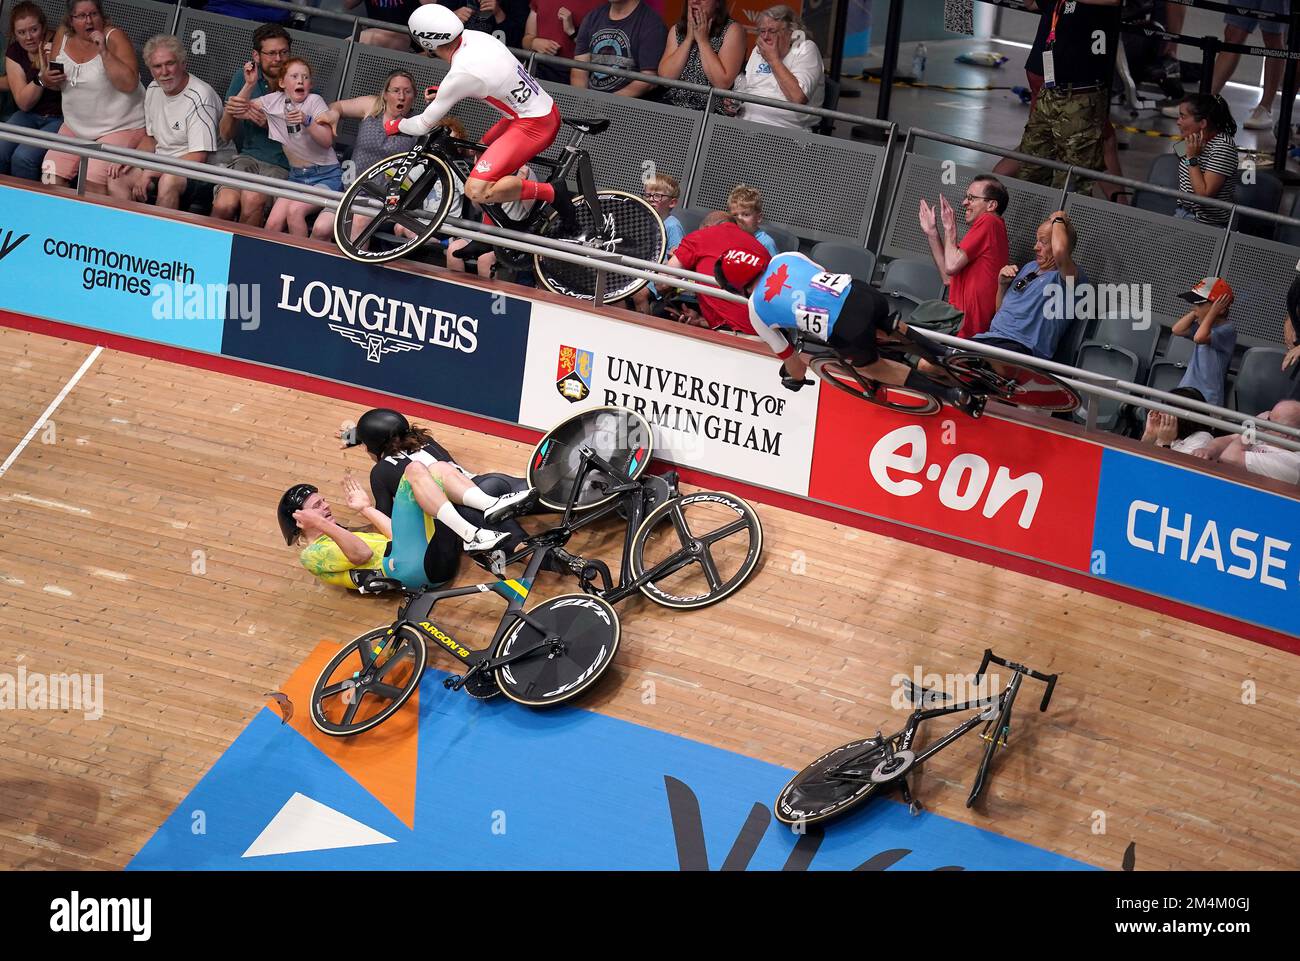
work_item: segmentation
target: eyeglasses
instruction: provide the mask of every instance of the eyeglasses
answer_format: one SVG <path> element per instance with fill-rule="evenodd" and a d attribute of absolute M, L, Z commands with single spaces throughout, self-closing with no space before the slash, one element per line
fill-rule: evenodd
<path fill-rule="evenodd" d="M 974 195 L 967 193 L 964 198 L 967 201 L 985 200 L 986 202 L 989 198 L 985 195 Z"/>
<path fill-rule="evenodd" d="M 1019 292 L 1023 291 L 1027 285 L 1037 277 L 1039 272 L 1038 270 L 1034 270 L 1022 278 L 1018 279 L 1013 286 L 1014 291 Z"/>
<path fill-rule="evenodd" d="M 760 28 L 757 32 L 759 36 L 776 36 L 790 29 L 788 25 L 781 25 L 783 26 L 768 28 Z"/>
<path fill-rule="evenodd" d="M 647 191 L 642 195 L 645 199 L 653 201 L 668 199 L 670 199 L 672 195 L 670 193 L 664 192 Z"/>
<path fill-rule="evenodd" d="M 89 21 L 93 20 L 99 15 L 98 12 L 89 12 L 91 13 L 77 14 L 70 15 L 70 19 L 74 21 Z"/>
<path fill-rule="evenodd" d="M 260 57 L 267 59 L 283 59 L 289 56 L 289 50 L 287 49 L 281 50 L 258 51 Z"/>

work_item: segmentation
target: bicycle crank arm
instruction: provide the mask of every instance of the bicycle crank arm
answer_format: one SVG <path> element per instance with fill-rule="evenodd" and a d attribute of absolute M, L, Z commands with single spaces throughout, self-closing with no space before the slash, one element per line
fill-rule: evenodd
<path fill-rule="evenodd" d="M 495 671 L 502 667 L 542 652 L 549 656 L 557 656 L 564 653 L 565 649 L 560 635 L 547 635 L 543 640 L 528 648 L 520 650 L 500 658 L 489 658 L 480 663 L 476 668 L 487 671 Z"/>

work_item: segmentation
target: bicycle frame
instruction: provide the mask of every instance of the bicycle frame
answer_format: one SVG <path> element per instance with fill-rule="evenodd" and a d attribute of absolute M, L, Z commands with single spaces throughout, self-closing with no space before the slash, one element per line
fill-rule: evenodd
<path fill-rule="evenodd" d="M 406 172 L 426 154 L 437 155 L 459 179 L 462 191 L 469 177 L 470 162 L 460 157 L 460 150 L 472 150 L 479 154 L 488 148 L 481 143 L 453 138 L 444 127 L 420 138 L 407 154 L 394 179 L 394 185 L 389 192 L 390 204 L 400 197 L 400 185 Z M 558 161 L 538 156 L 530 160 L 529 164 L 550 170 L 549 183 L 564 182 L 576 164 L 578 168 L 579 191 L 590 211 L 595 224 L 601 224 L 601 210 L 589 154 L 580 148 L 587 134 L 576 129 L 570 142 L 562 148 L 563 157 Z M 523 232 L 532 232 L 542 220 L 545 208 L 537 203 L 523 218 L 512 218 L 500 204 L 486 204 L 481 207 L 496 226 Z"/>
<path fill-rule="evenodd" d="M 626 578 L 629 570 L 633 538 L 645 517 L 644 484 L 639 480 L 615 481 L 604 490 L 613 500 L 600 506 L 578 513 L 577 500 L 587 477 L 595 470 L 614 480 L 618 475 L 616 469 L 585 445 L 581 450 L 581 461 L 561 522 L 557 527 L 529 538 L 505 560 L 507 567 L 538 551 L 548 551 L 567 564 L 580 579 L 585 591 L 594 578 L 586 576 L 586 570 L 594 570 L 602 579 L 602 587 L 594 592 L 612 605 L 638 592 L 641 585 L 674 572 L 673 564 L 682 561 L 674 554 L 630 582 Z M 622 508 L 626 510 L 626 526 L 617 585 L 604 561 L 583 559 L 570 554 L 562 549 L 575 532 Z M 535 554 L 530 570 L 538 563 Z"/>
<path fill-rule="evenodd" d="M 980 711 L 913 757 L 909 768 L 914 768 L 983 723 L 987 725 L 984 739 L 988 741 L 966 804 L 972 806 L 983 791 L 992 757 L 997 746 L 1007 746 L 1013 705 L 1024 678 L 1028 676 L 1046 682 L 1047 689 L 1040 705 L 1040 712 L 1045 712 L 1052 696 L 1058 675 L 1044 675 L 1026 667 L 997 657 L 989 648 L 985 650 L 980 670 L 975 674 L 976 682 L 985 674 L 990 663 L 996 663 L 1013 671 L 1013 677 L 999 694 L 972 701 L 928 709 L 924 708 L 926 696 L 936 693 L 924 688 L 911 687 L 912 702 L 916 708 L 907 721 L 896 749 L 891 743 L 892 737 L 880 737 L 888 761 L 898 752 L 909 751 L 922 722 L 941 716 L 971 710 Z M 860 756 L 834 769 L 833 775 L 849 780 L 871 781 L 872 771 L 854 767 L 860 760 Z M 905 799 L 913 804 L 905 777 L 902 782 Z"/>

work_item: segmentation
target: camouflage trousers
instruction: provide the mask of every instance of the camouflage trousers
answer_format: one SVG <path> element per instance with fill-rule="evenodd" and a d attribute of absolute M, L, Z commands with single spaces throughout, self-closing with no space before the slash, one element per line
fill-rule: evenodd
<path fill-rule="evenodd" d="M 1029 117 L 1018 150 L 1023 153 L 1092 170 L 1104 170 L 1103 133 L 1109 110 L 1109 93 L 1106 89 L 1069 94 L 1055 88 L 1044 87 L 1040 92 Z M 1017 178 L 1058 188 L 1064 185 L 1066 173 L 1037 165 L 1022 165 Z M 1079 192 L 1088 192 L 1092 182 L 1078 179 L 1072 181 Z"/>

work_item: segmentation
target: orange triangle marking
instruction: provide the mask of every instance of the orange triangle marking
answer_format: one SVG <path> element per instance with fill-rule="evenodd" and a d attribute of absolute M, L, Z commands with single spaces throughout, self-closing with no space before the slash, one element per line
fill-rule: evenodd
<path fill-rule="evenodd" d="M 353 737 L 338 738 L 321 734 L 310 721 L 310 694 L 320 673 L 341 645 L 323 640 L 284 684 L 283 691 L 294 704 L 294 715 L 288 723 L 342 768 L 408 826 L 413 829 L 418 749 L 419 691 L 415 692 L 397 714 L 378 727 Z M 278 714 L 278 706 L 268 702 Z"/>

